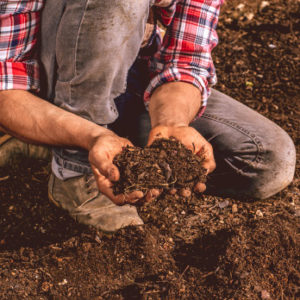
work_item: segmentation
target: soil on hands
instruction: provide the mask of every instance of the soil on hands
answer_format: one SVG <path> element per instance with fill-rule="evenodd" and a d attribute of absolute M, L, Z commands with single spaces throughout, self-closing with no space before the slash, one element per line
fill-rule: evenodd
<path fill-rule="evenodd" d="M 118 168 L 120 172 L 120 180 L 114 184 L 114 194 L 128 193 L 135 190 L 140 190 L 145 193 L 151 189 L 161 189 L 165 191 L 176 189 L 189 188 L 191 191 L 197 183 L 206 181 L 206 170 L 202 166 L 204 156 L 195 155 L 191 150 L 187 149 L 184 145 L 174 138 L 169 139 L 156 139 L 151 146 L 143 148 L 135 147 L 127 147 L 114 159 L 114 163 Z"/>

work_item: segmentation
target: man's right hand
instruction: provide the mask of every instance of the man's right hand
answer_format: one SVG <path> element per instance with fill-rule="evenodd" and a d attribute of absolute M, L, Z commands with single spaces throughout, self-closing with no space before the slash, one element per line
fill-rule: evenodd
<path fill-rule="evenodd" d="M 159 190 L 150 190 L 146 195 L 141 191 L 134 191 L 128 194 L 124 194 L 114 195 L 112 187 L 114 182 L 120 180 L 120 174 L 118 169 L 113 163 L 114 157 L 122 151 L 123 147 L 129 146 L 133 146 L 131 142 L 124 138 L 118 136 L 112 132 L 108 132 L 110 133 L 103 134 L 96 139 L 89 152 L 89 160 L 91 164 L 94 175 L 96 179 L 97 184 L 100 191 L 107 196 L 116 204 L 121 205 L 129 203 L 130 204 L 136 203 L 144 197 L 146 201 L 151 201 L 159 195 Z"/>
<path fill-rule="evenodd" d="M 117 204 L 133 203 L 144 197 L 146 201 L 155 198 L 158 194 L 157 190 L 148 192 L 145 196 L 140 190 L 124 195 L 114 195 L 112 189 L 112 182 L 119 179 L 119 171 L 113 163 L 113 159 L 115 155 L 121 152 L 123 147 L 132 144 L 126 139 L 119 137 L 111 131 L 92 122 L 62 109 L 38 97 L 27 91 L 17 90 L 10 90 L 8 91 L 0 91 L 0 129 L 4 132 L 16 137 L 23 141 L 38 144 L 44 144 L 62 147 L 77 147 L 85 149 L 89 151 L 89 157 L 100 191 Z"/>
<path fill-rule="evenodd" d="M 112 132 L 108 132 L 99 136 L 95 141 L 91 148 L 89 152 L 89 159 L 98 187 L 100 191 L 111 199 L 115 204 L 122 205 L 128 203 L 134 203 L 138 201 L 145 196 L 142 191 L 135 191 L 127 194 L 114 195 L 112 188 L 114 182 L 119 180 L 120 174 L 118 168 L 113 164 L 113 160 L 116 155 L 122 151 L 123 147 L 129 146 L 133 146 L 129 140 L 122 138 L 118 136 Z"/>

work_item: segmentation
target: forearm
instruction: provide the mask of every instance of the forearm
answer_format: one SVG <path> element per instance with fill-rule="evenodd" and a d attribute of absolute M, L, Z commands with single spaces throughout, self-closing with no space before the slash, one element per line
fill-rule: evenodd
<path fill-rule="evenodd" d="M 188 126 L 190 122 L 194 119 L 200 108 L 201 104 L 201 94 L 200 90 L 191 84 L 183 82 L 172 82 L 164 84 L 156 89 L 151 97 L 149 107 L 149 111 L 151 119 L 151 123 L 152 127 L 160 125 L 169 126 Z"/>
<path fill-rule="evenodd" d="M 23 140 L 28 142 L 60 146 L 80 147 L 89 150 L 97 137 L 110 131 L 76 115 L 63 110 L 41 99 L 26 91 L 18 90 L 0 91 L 0 128 L 6 132 Z"/>

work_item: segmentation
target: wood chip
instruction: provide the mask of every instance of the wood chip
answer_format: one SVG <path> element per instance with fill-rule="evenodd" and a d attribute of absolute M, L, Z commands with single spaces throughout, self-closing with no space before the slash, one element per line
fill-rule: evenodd
<path fill-rule="evenodd" d="M 2 181 L 5 181 L 9 179 L 11 177 L 9 176 L 4 176 L 6 177 L 1 177 L 0 179 L 0 183 Z"/>

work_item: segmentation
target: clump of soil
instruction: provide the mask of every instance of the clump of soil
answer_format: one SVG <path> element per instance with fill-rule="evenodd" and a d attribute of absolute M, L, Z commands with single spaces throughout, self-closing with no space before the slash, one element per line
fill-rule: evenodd
<path fill-rule="evenodd" d="M 166 190 L 173 189 L 189 188 L 192 189 L 197 182 L 206 182 L 206 169 L 202 166 L 204 158 L 203 156 L 196 155 L 175 138 L 167 139 L 156 139 L 149 147 L 142 148 L 136 147 L 127 147 L 118 155 L 114 158 L 114 164 L 119 168 L 120 174 L 120 180 L 113 186 L 115 194 L 126 193 L 135 190 L 141 190 L 146 192 L 150 189 L 154 188 Z"/>

